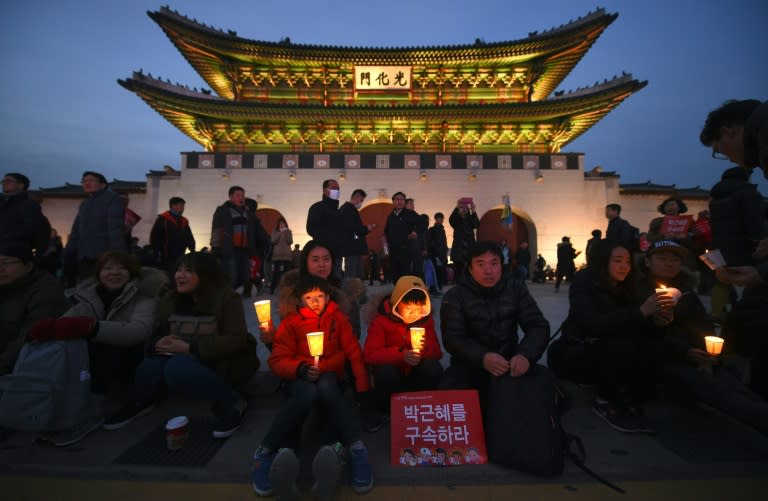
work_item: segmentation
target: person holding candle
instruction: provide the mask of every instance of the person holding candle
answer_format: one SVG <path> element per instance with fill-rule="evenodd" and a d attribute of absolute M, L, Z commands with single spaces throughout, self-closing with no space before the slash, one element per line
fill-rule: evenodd
<path fill-rule="evenodd" d="M 302 305 L 282 320 L 273 341 L 273 349 L 268 361 L 273 372 L 286 382 L 285 388 L 287 399 L 275 417 L 269 430 L 254 454 L 253 487 L 257 495 L 288 499 L 297 496 L 295 484 L 299 469 L 299 461 L 290 446 L 294 444 L 296 434 L 314 406 L 319 404 L 328 417 L 328 421 L 349 451 L 349 461 L 352 473 L 352 488 L 358 493 L 369 492 L 373 486 L 373 471 L 368 459 L 368 452 L 361 439 L 361 429 L 350 402 L 343 395 L 347 383 L 345 366 L 348 361 L 353 371 L 355 389 L 359 394 L 369 391 L 368 375 L 361 350 L 348 319 L 331 298 L 332 289 L 326 281 L 312 274 L 301 278 L 294 290 Z M 331 499 L 342 470 L 338 447 L 327 445 L 320 448 L 312 463 L 316 482 L 312 490 L 319 499 Z M 307 334 L 323 333 L 322 353 L 316 363 Z"/>
<path fill-rule="evenodd" d="M 592 411 L 617 430 L 628 433 L 647 433 L 653 430 L 644 417 L 639 404 L 653 392 L 661 365 L 658 338 L 654 336 L 653 318 L 661 313 L 664 304 L 659 295 L 653 292 L 641 302 L 636 301 L 636 295 L 631 251 L 625 244 L 610 240 L 602 240 L 594 246 L 588 268 L 576 273 L 569 294 L 570 310 L 562 329 L 562 335 L 548 349 L 548 365 L 559 377 L 582 383 L 595 385 L 596 397 Z"/>
<path fill-rule="evenodd" d="M 351 323 L 356 337 L 360 336 L 360 301 L 364 298 L 365 286 L 362 280 L 355 278 L 348 278 L 340 280 L 334 270 L 334 256 L 328 244 L 312 240 L 307 243 L 302 250 L 299 269 L 292 269 L 284 274 L 278 287 L 278 311 L 281 319 L 293 313 L 301 306 L 300 301 L 295 294 L 295 287 L 300 279 L 309 276 L 314 276 L 326 280 L 331 287 L 331 298 L 336 304 L 340 311 L 346 315 Z M 261 340 L 269 347 L 276 332 L 273 321 L 271 321 L 260 326 Z"/>
<path fill-rule="evenodd" d="M 391 394 L 404 391 L 423 391 L 437 388 L 443 372 L 441 363 L 442 353 L 431 314 L 431 304 L 427 287 L 421 278 L 414 276 L 403 276 L 397 282 L 391 295 L 380 302 L 377 314 L 370 323 L 363 350 L 365 362 L 372 368 L 375 386 L 370 407 L 364 418 L 364 428 L 368 431 L 377 431 L 383 423 L 381 412 L 387 412 Z M 410 334 L 410 328 L 423 328 L 423 337 L 420 345 L 413 344 L 413 338 Z"/>

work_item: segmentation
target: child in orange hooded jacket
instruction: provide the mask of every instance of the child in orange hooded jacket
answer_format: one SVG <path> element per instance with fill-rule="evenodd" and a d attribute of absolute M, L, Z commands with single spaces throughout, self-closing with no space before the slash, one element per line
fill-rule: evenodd
<path fill-rule="evenodd" d="M 363 351 L 365 362 L 372 367 L 375 387 L 364 418 L 364 428 L 368 431 L 375 431 L 382 426 L 383 421 L 381 413 L 388 410 L 391 394 L 396 392 L 411 391 L 423 391 L 437 388 L 443 372 L 441 363 L 442 353 L 431 314 L 431 303 L 427 289 L 422 279 L 416 276 L 403 276 L 398 280 L 390 297 L 382 300 L 377 314 L 370 323 Z M 425 328 L 421 346 L 412 346 L 410 331 L 412 327 Z"/>

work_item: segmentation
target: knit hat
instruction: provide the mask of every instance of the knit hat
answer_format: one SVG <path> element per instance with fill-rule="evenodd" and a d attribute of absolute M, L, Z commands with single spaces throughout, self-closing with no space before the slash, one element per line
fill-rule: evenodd
<path fill-rule="evenodd" d="M 646 252 L 646 256 L 649 257 L 653 254 L 659 252 L 670 252 L 684 258 L 688 255 L 688 250 L 684 247 L 673 241 L 667 240 L 661 240 L 656 242 L 655 242 L 648 248 Z"/>
<path fill-rule="evenodd" d="M 13 257 L 20 259 L 25 263 L 32 260 L 32 250 L 28 243 L 22 242 L 5 242 L 0 245 L 0 256 Z"/>
<path fill-rule="evenodd" d="M 390 297 L 390 301 L 392 310 L 392 314 L 403 320 L 397 311 L 397 307 L 401 300 L 412 290 L 419 290 L 423 292 L 425 297 L 426 302 L 424 306 L 425 311 L 423 316 L 429 315 L 431 311 L 431 303 L 428 290 L 422 279 L 416 276 L 411 276 L 407 275 L 399 278 Z"/>

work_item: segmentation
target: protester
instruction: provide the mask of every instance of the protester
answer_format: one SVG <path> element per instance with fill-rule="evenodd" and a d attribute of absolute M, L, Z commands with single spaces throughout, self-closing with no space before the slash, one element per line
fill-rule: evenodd
<path fill-rule="evenodd" d="M 523 282 L 502 273 L 502 256 L 500 247 L 492 242 L 481 241 L 468 248 L 468 266 L 455 287 L 444 295 L 441 308 L 441 327 L 444 346 L 451 355 L 450 365 L 446 371 L 441 388 L 477 388 L 483 396 L 490 377 L 508 374 L 515 377 L 525 374 L 540 358 L 544 352 L 549 338 L 549 325 Z M 524 332 L 522 340 L 518 341 L 518 327 Z"/>
<path fill-rule="evenodd" d="M 183 216 L 186 202 L 182 197 L 174 196 L 169 199 L 169 209 L 157 216 L 150 233 L 150 243 L 161 267 L 167 271 L 171 284 L 173 280 L 177 261 L 187 250 L 194 253 L 196 244 L 187 218 Z"/>
<path fill-rule="evenodd" d="M 612 203 L 605 206 L 605 216 L 609 221 L 605 236 L 606 239 L 622 243 L 631 251 L 635 251 L 633 239 L 633 229 L 629 222 L 620 217 L 622 207 L 618 204 Z"/>
<path fill-rule="evenodd" d="M 58 447 L 76 443 L 103 424 L 106 429 L 112 429 L 113 423 L 104 423 L 104 399 L 108 391 L 115 383 L 133 381 L 135 369 L 143 359 L 144 344 L 152 332 L 157 297 L 166 284 L 165 273 L 149 268 L 142 271 L 136 259 L 125 251 L 108 251 L 96 261 L 94 277 L 83 281 L 78 285 L 71 298 L 75 304 L 59 318 L 47 318 L 30 328 L 29 337 L 34 340 L 87 338 L 88 344 L 92 393 L 96 396 L 94 413 L 73 429 L 60 431 L 49 437 L 49 441 Z"/>
<path fill-rule="evenodd" d="M 24 242 L 37 252 L 38 257 L 45 251 L 48 245 L 51 227 L 49 221 L 43 214 L 39 203 L 29 199 L 28 192 L 30 181 L 28 177 L 19 173 L 6 173 L 2 181 L 2 195 L 0 195 L 0 243 L 17 242 Z"/>
<path fill-rule="evenodd" d="M 58 233 L 57 230 L 52 228 L 50 231 L 49 241 L 47 246 L 39 251 L 37 257 L 37 263 L 41 268 L 58 277 L 61 270 L 62 264 L 63 246 L 61 238 Z"/>
<path fill-rule="evenodd" d="M 453 263 L 456 277 L 462 276 L 468 261 L 468 250 L 475 242 L 475 229 L 479 227 L 479 221 L 475 209 L 475 204 L 471 198 L 462 198 L 457 201 L 456 206 L 449 217 L 449 223 L 453 229 L 453 238 L 450 255 Z"/>
<path fill-rule="evenodd" d="M 344 398 L 345 378 L 345 363 L 349 362 L 355 375 L 354 382 L 356 392 L 367 392 L 369 388 L 367 373 L 359 344 L 346 317 L 330 297 L 332 291 L 326 281 L 316 276 L 308 275 L 300 279 L 294 290 L 302 305 L 282 320 L 275 337 L 269 364 L 273 372 L 286 382 L 285 388 L 287 399 L 273 420 L 269 430 L 254 454 L 253 487 L 258 496 L 274 495 L 278 500 L 296 497 L 296 481 L 299 471 L 299 463 L 294 451 L 289 446 L 294 444 L 294 436 L 315 404 L 319 405 L 344 446 L 348 448 L 353 490 L 361 494 L 370 491 L 373 486 L 373 473 L 366 448 L 361 439 L 360 426 L 349 402 Z M 334 446 L 327 445 L 320 448 L 313 462 L 315 477 L 314 494 L 322 499 L 328 499 L 332 496 L 341 473 L 341 461 Z M 307 333 L 323 331 L 322 354 L 314 358 L 310 350 Z"/>
<path fill-rule="evenodd" d="M 342 258 L 340 245 L 343 240 L 343 230 L 339 208 L 340 187 L 338 181 L 334 179 L 326 179 L 322 185 L 322 197 L 320 201 L 316 202 L 309 208 L 306 223 L 306 230 L 313 240 L 326 242 L 330 246 L 334 256 L 334 273 L 338 273 L 338 278 L 342 278 Z"/>
<path fill-rule="evenodd" d="M 299 269 L 294 269 L 284 274 L 278 287 L 278 309 L 280 317 L 284 318 L 295 311 L 299 304 L 294 291 L 296 285 L 300 279 L 310 275 L 318 277 L 328 281 L 332 289 L 331 297 L 343 313 L 347 315 L 353 327 L 353 331 L 358 338 L 360 334 L 360 300 L 364 297 L 365 285 L 360 279 L 351 279 L 339 280 L 334 272 L 334 260 L 333 255 L 327 244 L 312 240 L 305 245 L 302 251 Z M 275 332 L 274 322 L 261 326 L 261 339 L 267 346 L 271 345 Z"/>
<path fill-rule="evenodd" d="M 86 171 L 82 177 L 82 187 L 87 197 L 80 205 L 71 229 L 64 254 L 64 271 L 68 286 L 74 286 L 76 282 L 92 276 L 94 264 L 98 258 L 108 250 L 126 250 L 125 229 L 125 206 L 119 195 L 110 190 L 105 177 L 98 172 Z"/>
<path fill-rule="evenodd" d="M 270 294 L 274 294 L 276 288 L 284 272 L 291 270 L 292 260 L 291 245 L 293 241 L 292 233 L 288 226 L 287 221 L 281 217 L 278 220 L 275 228 L 271 235 L 272 253 L 272 274 L 270 280 Z"/>
<path fill-rule="evenodd" d="M 259 291 L 264 279 L 271 280 L 271 267 L 266 264 L 272 260 L 272 249 L 270 235 L 265 231 L 261 222 L 257 215 L 258 203 L 256 200 L 246 197 L 245 202 L 246 213 L 248 214 L 248 250 L 249 262 L 248 279 L 243 287 L 242 298 L 250 298 L 252 289 L 255 285 L 257 294 Z"/>
<path fill-rule="evenodd" d="M 529 277 L 529 269 L 531 262 L 531 255 L 528 242 L 526 241 L 521 241 L 515 254 L 515 259 L 517 266 L 517 273 L 526 281 Z"/>
<path fill-rule="evenodd" d="M 245 190 L 239 186 L 231 186 L 228 191 L 228 201 L 216 208 L 212 218 L 211 243 L 212 253 L 220 259 L 223 269 L 229 274 L 231 286 L 235 288 L 245 285 L 250 282 L 249 241 L 249 236 L 248 232 L 250 219 L 256 217 L 245 210 Z"/>
<path fill-rule="evenodd" d="M 570 238 L 567 236 L 563 236 L 557 248 L 557 260 L 556 271 L 555 292 L 559 292 L 560 286 L 564 278 L 569 283 L 573 281 L 573 276 L 576 270 L 574 260 L 581 252 L 574 249 L 570 242 Z"/>
<path fill-rule="evenodd" d="M 663 339 L 664 377 L 668 392 L 678 392 L 685 396 L 690 395 L 703 402 L 729 414 L 764 432 L 768 431 L 768 402 L 748 389 L 742 381 L 741 375 L 728 366 L 719 367 L 714 371 L 704 369 L 698 365 L 709 360 L 705 353 L 705 337 L 715 332 L 714 325 L 697 294 L 693 290 L 694 276 L 681 265 L 688 250 L 672 241 L 658 241 L 648 250 L 640 268 L 639 297 L 648 297 L 660 285 L 676 289 L 680 294 L 679 299 L 667 308 L 660 311 L 656 323 L 657 335 Z"/>
<path fill-rule="evenodd" d="M 659 314 L 661 307 L 657 294 L 652 293 L 642 302 L 637 302 L 631 253 L 625 245 L 611 240 L 602 240 L 595 245 L 589 267 L 575 274 L 569 293 L 570 308 L 568 316 L 562 327 L 562 335 L 548 349 L 548 364 L 559 377 L 595 386 L 596 397 L 592 411 L 615 429 L 627 433 L 646 433 L 654 431 L 644 416 L 641 405 L 651 394 L 661 376 L 660 341 L 650 335 L 654 330 L 653 316 Z"/>
<path fill-rule="evenodd" d="M 442 353 L 431 314 L 431 303 L 428 291 L 423 281 L 417 276 L 403 276 L 397 282 L 390 296 L 383 298 L 378 307 L 378 312 L 369 325 L 363 350 L 365 362 L 371 367 L 374 381 L 373 400 L 371 407 L 364 418 L 364 428 L 368 431 L 377 431 L 382 425 L 382 413 L 388 413 L 391 393 L 407 391 L 423 391 L 437 388 L 443 371 L 440 363 Z M 410 327 L 419 327 L 424 329 L 424 335 L 421 346 L 413 346 L 409 332 Z"/>
<path fill-rule="evenodd" d="M 362 256 L 368 256 L 368 247 L 365 236 L 376 227 L 375 223 L 366 225 L 362 223 L 359 211 L 367 195 L 365 191 L 358 188 L 353 191 L 349 201 L 343 204 L 339 210 L 339 217 L 343 233 L 340 248 L 341 255 L 344 259 L 344 277 L 363 279 Z"/>
<path fill-rule="evenodd" d="M 434 265 L 437 285 L 434 290 L 430 289 L 430 293 L 442 293 L 443 288 L 446 283 L 446 270 L 448 253 L 447 240 L 444 227 L 444 214 L 440 212 L 434 213 L 434 222 L 433 226 L 429 228 L 427 236 L 427 248 L 429 257 Z"/>
<path fill-rule="evenodd" d="M 227 276 L 220 268 L 215 258 L 208 254 L 192 253 L 181 257 L 175 277 L 177 288 L 165 294 L 158 304 L 154 331 L 146 346 L 145 357 L 137 369 L 135 377 L 135 396 L 131 402 L 109 419 L 113 429 L 129 423 L 152 407 L 164 388 L 189 398 L 213 401 L 212 409 L 214 420 L 211 432 L 214 438 L 230 437 L 240 426 L 244 404 L 235 388 L 249 379 L 258 367 L 255 340 L 247 331 L 241 298 L 229 287 Z"/>
<path fill-rule="evenodd" d="M 389 254 L 389 274 L 388 279 L 394 282 L 401 276 L 412 274 L 412 249 L 418 237 L 418 231 L 422 223 L 418 215 L 413 211 L 405 207 L 406 197 L 404 193 L 398 192 L 392 196 L 393 210 L 387 218 L 384 233 Z"/>
<path fill-rule="evenodd" d="M 587 265 L 589 265 L 590 259 L 590 254 L 591 250 L 595 244 L 601 240 L 602 236 L 602 231 L 598 229 L 594 229 L 591 233 L 591 237 L 588 241 L 585 249 L 586 261 Z"/>
<path fill-rule="evenodd" d="M 0 375 L 11 373 L 17 360 L 19 352 L 27 337 L 29 328 L 43 319 L 61 315 L 70 306 L 65 297 L 63 287 L 57 279 L 47 272 L 36 267 L 33 261 L 32 249 L 27 242 L 0 242 Z"/>

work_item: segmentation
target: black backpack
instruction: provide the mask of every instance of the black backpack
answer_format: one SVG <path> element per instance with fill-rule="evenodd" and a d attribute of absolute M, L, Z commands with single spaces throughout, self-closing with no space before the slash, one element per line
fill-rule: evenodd
<path fill-rule="evenodd" d="M 570 406 L 567 396 L 559 385 L 553 372 L 542 365 L 532 365 L 525 375 L 518 377 L 508 376 L 492 377 L 489 383 L 484 423 L 489 460 L 497 464 L 537 475 L 548 476 L 558 475 L 563 472 L 565 457 L 569 458 L 583 471 L 609 487 L 621 493 L 625 491 L 602 478 L 583 464 L 586 456 L 581 439 L 564 431 L 560 419 Z"/>

